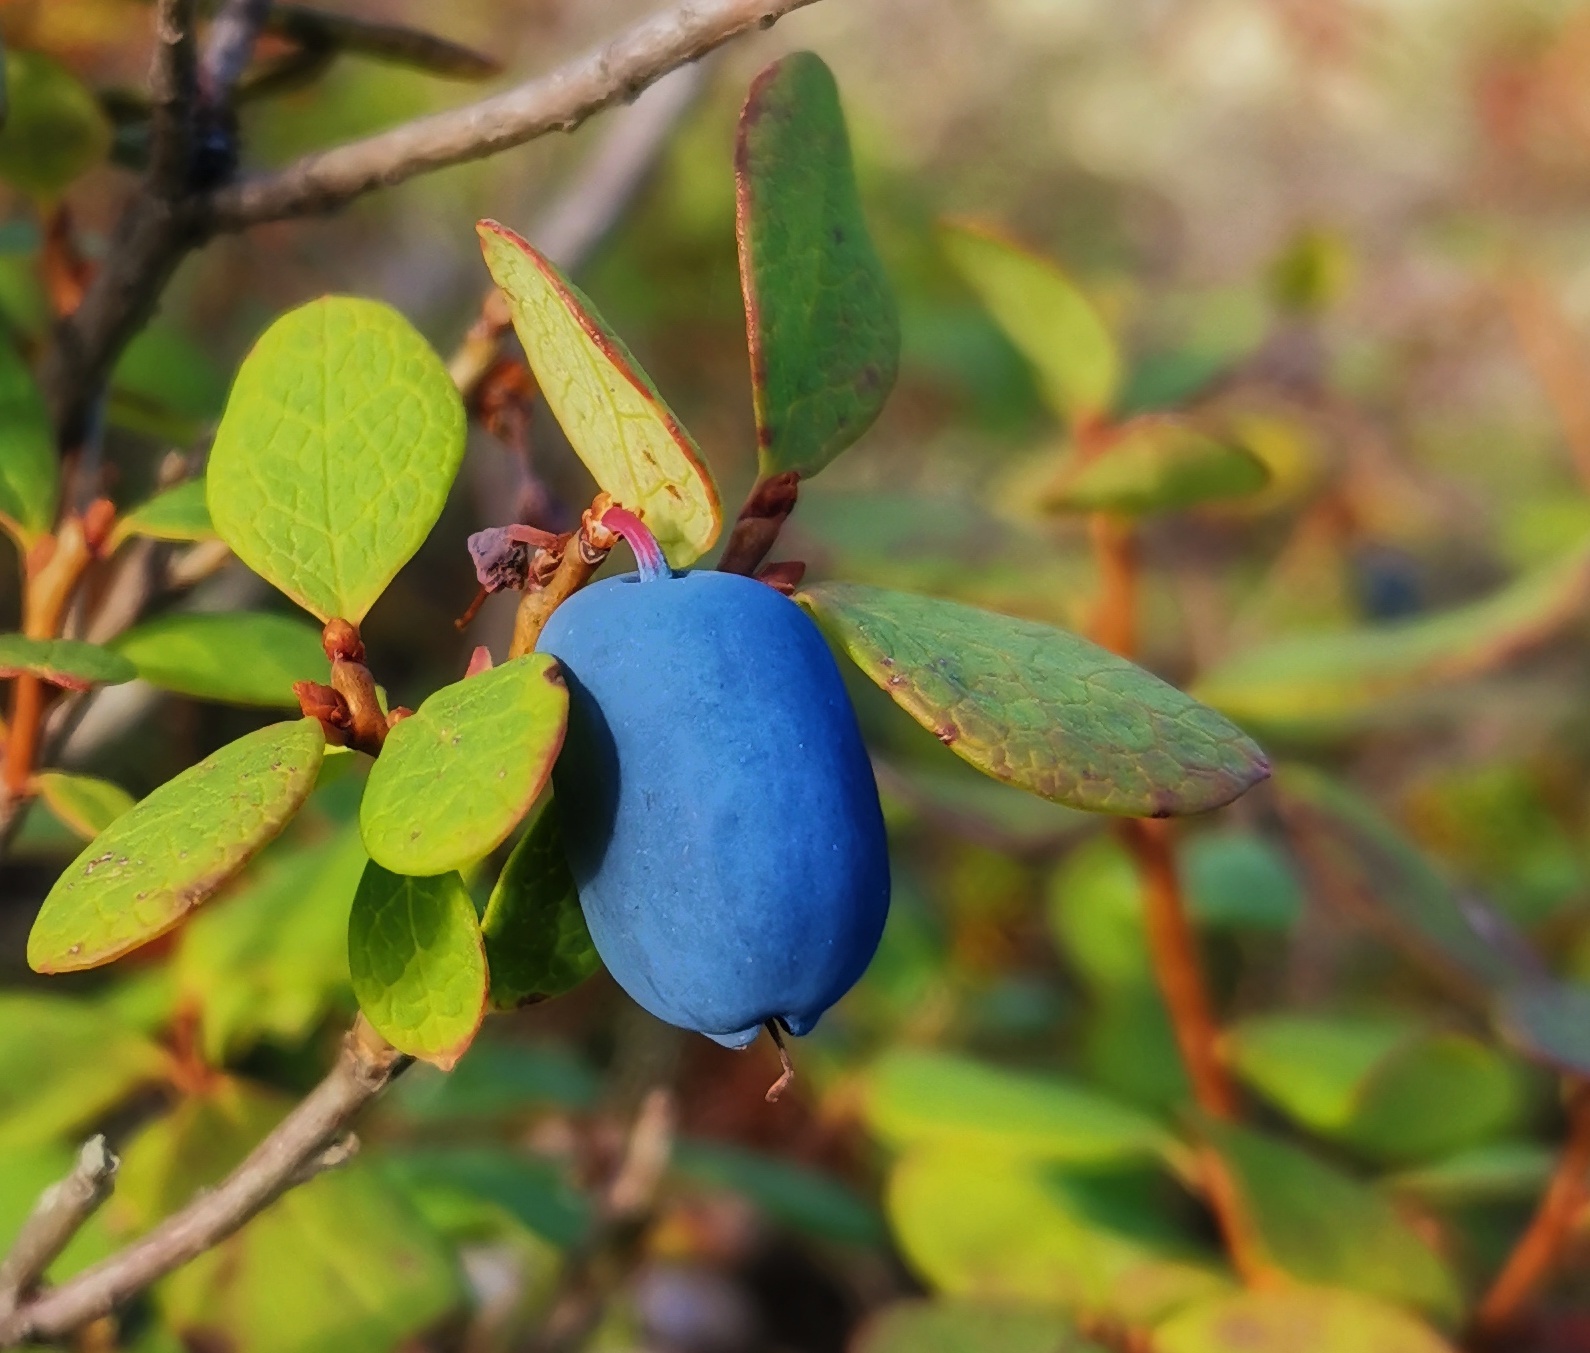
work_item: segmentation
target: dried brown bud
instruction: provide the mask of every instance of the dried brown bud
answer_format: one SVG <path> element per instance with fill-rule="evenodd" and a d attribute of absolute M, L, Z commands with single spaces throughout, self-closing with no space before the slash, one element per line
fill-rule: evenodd
<path fill-rule="evenodd" d="M 323 631 L 323 647 L 328 658 L 334 662 L 341 660 L 363 663 L 365 659 L 365 650 L 357 628 L 349 620 L 334 618 L 326 622 Z"/>

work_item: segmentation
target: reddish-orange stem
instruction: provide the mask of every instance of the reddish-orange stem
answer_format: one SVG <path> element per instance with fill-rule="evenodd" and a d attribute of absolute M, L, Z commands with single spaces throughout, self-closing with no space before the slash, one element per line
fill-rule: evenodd
<path fill-rule="evenodd" d="M 1476 1310 L 1472 1326 L 1480 1339 L 1492 1339 L 1512 1326 L 1551 1275 L 1569 1238 L 1575 1221 L 1587 1197 L 1586 1177 L 1590 1172 L 1590 1085 L 1576 1084 L 1571 1088 L 1569 1106 L 1570 1133 L 1551 1181 L 1532 1220 Z"/>

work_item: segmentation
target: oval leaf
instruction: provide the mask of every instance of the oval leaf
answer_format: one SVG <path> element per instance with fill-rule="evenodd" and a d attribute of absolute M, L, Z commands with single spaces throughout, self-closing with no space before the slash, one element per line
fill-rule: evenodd
<path fill-rule="evenodd" d="M 18 634 L 0 635 L 0 678 L 31 675 L 66 689 L 85 691 L 97 685 L 118 684 L 134 679 L 138 674 L 132 663 L 124 657 L 98 645 L 76 640 L 58 639 L 38 639 Z"/>
<path fill-rule="evenodd" d="M 1441 1258 L 1380 1193 L 1297 1148 L 1250 1129 L 1210 1121 L 1204 1131 L 1227 1171 L 1249 1240 L 1261 1261 L 1296 1281 L 1355 1290 L 1390 1301 L 1408 1303 L 1446 1320 L 1455 1317 L 1461 1306 L 1456 1278 Z"/>
<path fill-rule="evenodd" d="M 158 687 L 184 695 L 242 705 L 298 709 L 293 683 L 298 680 L 329 681 L 330 667 L 317 628 L 302 621 L 271 613 L 183 613 L 170 614 L 137 626 L 113 642 L 114 649 L 133 663 L 140 677 Z"/>
<path fill-rule="evenodd" d="M 382 303 L 350 297 L 327 297 L 294 309 L 271 325 L 243 360 L 210 451 L 207 503 L 217 532 L 247 565 L 322 620 L 341 617 L 357 623 L 426 537 L 441 511 L 464 451 L 465 417 L 460 397 L 441 360 L 402 315 Z"/>
<path fill-rule="evenodd" d="M 1559 982 L 1539 977 L 1500 994 L 1492 1013 L 1503 1036 L 1526 1057 L 1571 1076 L 1590 1076 L 1590 989 L 1578 983 Z"/>
<path fill-rule="evenodd" d="M 132 536 L 179 542 L 195 542 L 216 538 L 216 530 L 209 514 L 206 479 L 200 476 L 175 485 L 132 509 L 119 518 L 111 538 L 112 546 Z"/>
<path fill-rule="evenodd" d="M 1233 1294 L 1179 1313 L 1154 1333 L 1151 1353 L 1456 1353 L 1454 1347 L 1421 1322 L 1393 1306 L 1351 1292 L 1304 1288 Z"/>
<path fill-rule="evenodd" d="M 372 860 L 395 872 L 420 875 L 439 874 L 475 863 L 504 841 L 539 796 L 562 744 L 569 696 L 559 667 L 550 655 L 531 654 L 441 689 L 424 702 L 415 714 L 394 726 L 370 774 L 361 806 L 361 831 Z"/>
<path fill-rule="evenodd" d="M 907 1300 L 888 1305 L 867 1318 L 854 1345 L 855 1353 L 1104 1353 L 1104 1347 L 1084 1338 L 1066 1318 L 1057 1313 L 1020 1306 L 984 1305 L 962 1302 Z"/>
<path fill-rule="evenodd" d="M 601 967 L 580 906 L 575 882 L 567 864 L 554 800 L 550 800 L 513 850 L 493 890 L 481 923 L 491 975 L 491 1003 L 498 1010 L 512 1009 L 569 991 Z"/>
<path fill-rule="evenodd" d="M 835 80 L 820 57 L 799 51 L 768 66 L 753 82 L 740 116 L 736 150 L 737 230 L 762 474 L 815 474 L 860 436 L 877 417 L 896 379 L 900 347 L 900 322 L 888 281 L 868 233 L 855 181 L 849 140 Z"/>
<path fill-rule="evenodd" d="M 93 840 L 60 876 L 43 903 L 29 939 L 27 960 L 36 971 L 50 973 L 85 969 L 107 963 L 167 932 L 216 891 L 287 824 L 313 788 L 321 766 L 325 738 L 318 720 L 305 719 L 270 726 L 238 739 L 158 788 Z"/>
<path fill-rule="evenodd" d="M 33 790 L 58 819 L 85 839 L 93 838 L 135 805 L 133 797 L 122 787 L 109 781 L 90 776 L 54 771 L 37 773 L 32 780 Z"/>
<path fill-rule="evenodd" d="M 9 340 L 0 335 L 0 524 L 25 547 L 53 527 L 56 514 L 60 467 L 50 421 L 40 393 L 20 354 Z"/>
<path fill-rule="evenodd" d="M 471 1043 L 485 1013 L 488 983 L 485 953 L 474 904 L 457 872 L 421 878 L 393 874 L 372 861 L 365 869 L 353 900 L 348 929 L 348 961 L 354 991 L 362 1011 L 379 1033 L 400 1050 L 449 1070 Z"/>
<path fill-rule="evenodd" d="M 1199 812 L 1226 804 L 1269 774 L 1268 763 L 1256 745 L 1225 719 L 1149 673 L 1071 633 L 958 604 L 856 584 L 826 583 L 802 590 L 796 597 L 863 671 L 919 722 L 964 759 L 988 775 L 1076 808 L 1136 816 L 1169 816 Z"/>
<path fill-rule="evenodd" d="M 1183 509 L 1203 503 L 1248 495 L 1266 487 L 1271 477 L 1264 463 L 1244 447 L 1219 441 L 1175 418 L 1145 417 L 1127 425 L 1105 453 L 1085 460 L 1079 459 L 1043 497 L 1043 506 L 1054 511 L 1142 514 Z"/>
<path fill-rule="evenodd" d="M 1108 412 L 1121 384 L 1121 360 L 1115 340 L 1091 302 L 1056 264 L 985 228 L 964 224 L 947 225 L 942 235 L 945 252 L 1016 347 L 1038 373 L 1043 391 L 1057 412 L 1075 426 Z"/>
<path fill-rule="evenodd" d="M 37 52 L 11 49 L 4 54 L 6 115 L 0 130 L 0 177 L 38 199 L 52 200 L 76 178 L 106 156 L 111 146 L 112 129 L 95 95 L 62 66 Z"/>
<path fill-rule="evenodd" d="M 674 567 L 685 567 L 700 557 L 717 539 L 722 515 L 716 487 L 697 447 L 625 346 L 605 325 L 590 300 L 524 239 L 494 221 L 483 221 L 477 226 L 487 267 L 508 300 L 515 328 L 541 391 L 572 446 L 599 485 L 623 505 L 642 516 Z"/>

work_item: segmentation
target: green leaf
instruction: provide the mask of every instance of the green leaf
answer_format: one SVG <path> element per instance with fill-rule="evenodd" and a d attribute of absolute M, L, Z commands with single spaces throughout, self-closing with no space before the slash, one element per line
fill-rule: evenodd
<path fill-rule="evenodd" d="M 900 1048 L 876 1062 L 866 1076 L 865 1115 L 870 1130 L 897 1147 L 928 1143 L 953 1144 L 973 1154 L 993 1150 L 1086 1164 L 1173 1155 L 1176 1143 L 1154 1119 L 1086 1087 L 1054 1076 L 1019 1072 L 944 1053 Z"/>
<path fill-rule="evenodd" d="M 1206 926 L 1278 932 L 1287 932 L 1303 914 L 1304 891 L 1286 852 L 1256 832 L 1228 828 L 1196 834 L 1187 840 L 1180 854 L 1193 919 Z"/>
<path fill-rule="evenodd" d="M 327 297 L 302 306 L 277 319 L 255 344 L 237 374 L 211 450 L 207 476 L 207 503 L 216 530 L 244 563 L 323 621 L 338 616 L 357 624 L 429 533 L 441 511 L 464 451 L 465 415 L 457 390 L 438 356 L 400 313 L 379 302 L 349 297 Z"/>
<path fill-rule="evenodd" d="M 51 530 L 55 522 L 61 469 L 49 416 L 31 373 L 10 338 L 0 334 L 0 525 L 27 548 L 42 534 Z"/>
<path fill-rule="evenodd" d="M 113 641 L 112 649 L 131 661 L 142 679 L 163 689 L 188 696 L 234 704 L 291 709 L 300 708 L 292 687 L 295 680 L 329 681 L 330 669 L 318 628 L 295 618 L 264 612 L 176 612 L 140 624 Z"/>
<path fill-rule="evenodd" d="M 79 640 L 33 638 L 19 634 L 0 635 L 0 678 L 29 674 L 66 689 L 85 691 L 96 685 L 121 683 L 134 679 L 137 673 L 131 662 L 106 648 Z"/>
<path fill-rule="evenodd" d="M 601 967 L 579 903 L 576 887 L 565 857 L 555 802 L 550 799 L 512 852 L 495 885 L 481 923 L 491 977 L 491 1003 L 496 1010 L 509 1010 L 569 991 Z"/>
<path fill-rule="evenodd" d="M 0 1163 L 15 1151 L 51 1141 L 90 1124 L 129 1097 L 141 1086 L 160 1080 L 167 1070 L 167 1055 L 161 1048 L 93 1004 L 61 997 L 0 992 Z"/>
<path fill-rule="evenodd" d="M 441 689 L 392 729 L 371 772 L 361 807 L 361 826 L 370 858 L 391 871 L 415 875 L 438 874 L 472 865 L 503 842 L 528 811 L 544 787 L 563 740 L 569 696 L 559 668 L 550 655 L 529 654 Z"/>
<path fill-rule="evenodd" d="M 515 328 L 541 391 L 572 446 L 598 484 L 619 503 L 642 516 L 673 566 L 683 568 L 696 561 L 716 541 L 722 521 L 717 489 L 697 447 L 623 343 L 608 328 L 589 299 L 527 241 L 492 220 L 477 225 L 488 270 L 508 300 Z"/>
<path fill-rule="evenodd" d="M 895 1166 L 886 1189 L 887 1210 L 904 1258 L 935 1289 L 953 1298 L 1024 1302 L 1112 1317 L 1130 1324 L 1152 1322 L 1190 1302 L 1210 1298 L 1226 1289 L 1229 1283 L 1189 1241 L 1171 1229 L 1163 1203 L 1135 1197 L 1128 1183 L 1116 1177 L 1065 1171 L 1047 1162 L 967 1151 L 956 1144 L 914 1151 Z"/>
<path fill-rule="evenodd" d="M 878 415 L 894 383 L 899 362 L 900 324 L 889 282 L 868 233 L 856 185 L 849 142 L 836 84 L 826 64 L 812 52 L 796 52 L 766 67 L 753 82 L 740 117 L 736 149 L 737 231 L 750 352 L 761 472 L 815 474 L 860 437 Z"/>
<path fill-rule="evenodd" d="M 93 840 L 61 875 L 44 901 L 29 938 L 28 961 L 36 971 L 52 974 L 104 965 L 168 931 L 215 892 L 286 825 L 312 790 L 322 761 L 324 734 L 317 720 L 305 719 L 269 726 L 234 741 L 154 791 Z"/>
<path fill-rule="evenodd" d="M 533 1157 L 522 1150 L 498 1146 L 449 1146 L 445 1148 L 409 1148 L 393 1154 L 382 1162 L 383 1171 L 410 1189 L 443 1189 L 488 1202 L 504 1210 L 519 1223 L 561 1249 L 571 1248 L 584 1238 L 591 1224 L 591 1209 L 586 1199 L 571 1186 L 554 1163 Z"/>
<path fill-rule="evenodd" d="M 181 1005 L 198 1017 L 200 1044 L 209 1063 L 219 1066 L 265 1038 L 293 1047 L 309 1036 L 348 984 L 348 918 L 367 859 L 356 826 L 351 822 L 326 839 L 275 858 L 289 842 L 285 840 L 266 853 L 243 887 L 222 905 L 204 910 L 182 931 L 175 966 Z"/>
<path fill-rule="evenodd" d="M 1392 1176 L 1384 1182 L 1392 1191 L 1438 1205 L 1458 1205 L 1484 1201 L 1534 1202 L 1544 1190 L 1554 1170 L 1557 1155 L 1550 1147 L 1534 1142 L 1507 1141 L 1469 1147 L 1449 1157 Z"/>
<path fill-rule="evenodd" d="M 1507 1063 L 1492 1050 L 1465 1035 L 1428 1029 L 1415 1020 L 1359 1015 L 1327 1017 L 1278 1015 L 1244 1020 L 1225 1035 L 1225 1053 L 1232 1066 L 1250 1085 L 1306 1127 L 1384 1161 L 1412 1161 L 1448 1154 L 1503 1131 L 1520 1110 L 1520 1084 Z"/>
<path fill-rule="evenodd" d="M 1455 1353 L 1454 1347 L 1418 1320 L 1391 1305 L 1346 1291 L 1305 1288 L 1232 1294 L 1183 1312 L 1154 1332 L 1153 1353 Z"/>
<path fill-rule="evenodd" d="M 416 1066 L 392 1089 L 387 1101 L 399 1115 L 427 1126 L 483 1125 L 519 1119 L 546 1106 L 574 1111 L 589 1110 L 596 1102 L 602 1084 L 590 1066 L 561 1044 L 496 1040 L 482 1035 L 455 1069 L 446 1073 L 427 1066 Z"/>
<path fill-rule="evenodd" d="M 0 131 L 0 177 L 35 198 L 51 203 L 67 185 L 105 157 L 111 145 L 112 129 L 94 94 L 62 66 L 38 52 L 8 49 L 4 56 L 6 115 Z"/>
<path fill-rule="evenodd" d="M 1580 984 L 1554 981 L 1538 976 L 1498 995 L 1492 1015 L 1501 1034 L 1524 1055 L 1545 1065 L 1574 1076 L 1590 1075 L 1590 989 Z"/>
<path fill-rule="evenodd" d="M 1271 480 L 1265 464 L 1243 446 L 1221 441 L 1174 417 L 1144 416 L 1126 425 L 1104 453 L 1090 458 L 1073 457 L 1057 483 L 1043 496 L 1043 507 L 1053 511 L 1141 514 L 1179 510 L 1209 502 L 1245 496 L 1264 488 Z"/>
<path fill-rule="evenodd" d="M 837 1179 L 789 1160 L 721 1143 L 688 1140 L 677 1143 L 670 1163 L 675 1174 L 689 1180 L 735 1193 L 745 1198 L 774 1221 L 817 1238 L 844 1244 L 877 1247 L 885 1241 L 882 1220 L 875 1208 Z"/>
<path fill-rule="evenodd" d="M 1391 1301 L 1410 1304 L 1445 1320 L 1455 1319 L 1462 1304 L 1455 1277 L 1444 1262 L 1380 1193 L 1298 1149 L 1250 1129 L 1210 1121 L 1204 1128 L 1208 1140 L 1227 1168 L 1250 1241 L 1265 1262 L 1298 1282 L 1348 1288 Z"/>
<path fill-rule="evenodd" d="M 942 237 L 946 253 L 1017 348 L 1038 373 L 1043 389 L 1057 412 L 1075 427 L 1107 413 L 1119 391 L 1122 375 L 1121 358 L 1114 338 L 1091 302 L 1057 265 L 990 230 L 967 224 L 946 225 Z"/>
<path fill-rule="evenodd" d="M 1241 653 L 1204 676 L 1194 689 L 1197 696 L 1247 726 L 1316 734 L 1346 731 L 1367 719 L 1416 708 L 1434 684 L 1467 678 L 1495 669 L 1522 650 L 1539 643 L 1582 615 L 1590 588 L 1590 549 L 1581 548 L 1567 558 L 1523 577 L 1483 600 L 1430 616 L 1334 634 L 1309 634 L 1287 638 Z"/>
<path fill-rule="evenodd" d="M 200 476 L 185 481 L 163 491 L 128 511 L 118 519 L 109 543 L 112 549 L 128 537 L 137 536 L 176 542 L 194 542 L 215 539 L 217 534 L 208 509 L 206 478 Z"/>
<path fill-rule="evenodd" d="M 252 1353 L 387 1353 L 416 1339 L 464 1298 L 453 1256 L 374 1163 L 357 1160 L 291 1190 L 241 1229 L 154 1288 L 160 1318 L 188 1347 L 212 1341 Z M 277 1122 L 288 1105 L 244 1083 L 223 1079 L 144 1131 L 128 1148 L 110 1210 L 131 1210 L 142 1228 L 188 1202 L 198 1189 L 216 1184 Z"/>
<path fill-rule="evenodd" d="M 1300 854 L 1313 870 L 1331 881 L 1331 896 L 1344 898 L 1409 954 L 1445 976 L 1485 992 L 1508 986 L 1525 974 L 1508 944 L 1497 943 L 1499 918 L 1486 918 L 1486 934 L 1474 924 L 1482 909 L 1471 901 L 1460 902 L 1453 888 L 1421 852 L 1392 827 L 1378 809 L 1347 786 L 1311 770 L 1289 765 L 1277 777 L 1278 798 L 1289 830 L 1300 843 Z"/>
<path fill-rule="evenodd" d="M 485 1014 L 488 982 L 485 954 L 473 901 L 457 872 L 422 878 L 394 875 L 373 862 L 367 866 L 354 897 L 348 928 L 348 961 L 355 995 L 369 1022 L 398 1049 L 448 1070 L 471 1043 Z"/>
<path fill-rule="evenodd" d="M 1082 1337 L 1069 1320 L 1053 1312 L 1016 1305 L 996 1305 L 938 1301 L 912 1300 L 895 1302 L 870 1315 L 858 1334 L 853 1353 L 1104 1353 L 1104 1348 Z"/>
<path fill-rule="evenodd" d="M 135 800 L 126 790 L 109 781 L 89 776 L 56 771 L 39 772 L 32 778 L 34 791 L 56 817 L 84 839 L 91 839 L 135 805 Z"/>
<path fill-rule="evenodd" d="M 1224 718 L 1129 662 L 1065 631 L 932 598 L 854 584 L 823 583 L 796 594 L 835 642 L 904 709 L 973 766 L 996 778 L 1076 808 L 1137 816 L 1168 816 L 1199 812 L 1228 803 L 1269 773 L 1260 749 Z"/>

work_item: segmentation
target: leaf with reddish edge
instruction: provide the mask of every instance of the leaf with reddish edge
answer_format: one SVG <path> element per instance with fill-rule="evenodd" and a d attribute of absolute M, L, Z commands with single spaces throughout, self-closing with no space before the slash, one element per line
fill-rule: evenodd
<path fill-rule="evenodd" d="M 59 878 L 44 901 L 28 940 L 28 962 L 35 971 L 54 974 L 104 965 L 167 932 L 229 880 L 290 821 L 315 785 L 322 761 L 325 734 L 317 720 L 305 719 L 270 726 L 238 739 L 158 788 L 92 840 Z"/>
<path fill-rule="evenodd" d="M 1158 678 L 1072 633 L 954 603 L 857 584 L 822 583 L 795 594 L 834 641 L 907 712 L 960 756 L 985 774 L 1074 808 L 1132 816 L 1177 816 L 1200 812 L 1228 803 L 1270 773 L 1261 750 L 1229 721 Z"/>
<path fill-rule="evenodd" d="M 359 1006 L 376 1030 L 401 1051 L 449 1070 L 469 1047 L 486 1013 L 489 982 L 484 944 L 474 903 L 456 871 L 428 877 L 410 877 L 391 873 L 372 861 L 367 865 L 353 900 L 348 933 L 349 970 Z"/>
<path fill-rule="evenodd" d="M 32 638 L 21 634 L 0 635 L 0 679 L 31 674 L 50 684 L 77 691 L 86 691 L 97 685 L 120 684 L 134 679 L 138 674 L 132 662 L 118 654 L 98 645 L 77 640 Z"/>
<path fill-rule="evenodd" d="M 899 361 L 900 323 L 888 280 L 868 233 L 855 182 L 850 145 L 835 80 L 825 63 L 812 52 L 795 52 L 766 67 L 753 82 L 741 112 L 736 147 L 737 233 L 750 353 L 761 472 L 764 477 L 793 470 L 809 478 L 860 437 L 875 420 L 894 385 Z"/>
<path fill-rule="evenodd" d="M 469 866 L 495 849 L 524 817 L 544 787 L 563 741 L 569 695 L 555 658 L 534 653 L 478 673 L 433 693 L 414 714 L 394 725 L 370 774 L 360 808 L 361 834 L 372 859 L 397 873 L 431 875 Z"/>
<path fill-rule="evenodd" d="M 697 447 L 623 343 L 607 327 L 588 298 L 525 239 L 489 219 L 477 225 L 488 269 L 508 300 L 514 325 L 547 404 L 597 483 L 617 501 L 642 516 L 676 568 L 694 563 L 715 541 L 722 523 L 717 489 Z"/>

